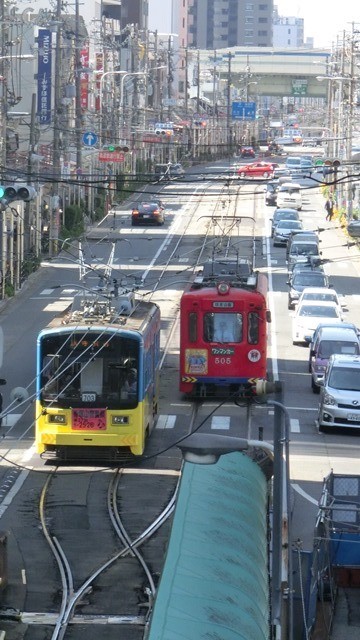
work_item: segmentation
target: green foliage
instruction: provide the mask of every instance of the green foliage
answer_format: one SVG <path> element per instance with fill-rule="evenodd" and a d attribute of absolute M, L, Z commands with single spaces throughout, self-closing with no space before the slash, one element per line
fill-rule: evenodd
<path fill-rule="evenodd" d="M 79 236 L 83 233 L 85 228 L 84 221 L 84 211 L 83 206 L 73 204 L 66 207 L 65 210 L 64 226 L 61 231 L 61 237 L 75 237 Z"/>

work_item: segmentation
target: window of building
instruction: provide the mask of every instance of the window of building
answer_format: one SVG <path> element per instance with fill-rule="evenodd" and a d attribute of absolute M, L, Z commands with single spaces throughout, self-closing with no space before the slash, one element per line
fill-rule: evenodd
<path fill-rule="evenodd" d="M 245 6 L 245 11 L 253 11 L 254 9 L 254 5 L 251 3 L 246 3 Z"/>
<path fill-rule="evenodd" d="M 254 22 L 254 18 L 250 16 L 246 16 L 245 19 L 245 23 L 248 24 L 252 23 Z"/>
<path fill-rule="evenodd" d="M 254 33 L 252 29 L 245 29 L 245 37 L 253 37 Z"/>
<path fill-rule="evenodd" d="M 258 8 L 260 9 L 258 10 L 266 10 L 268 9 L 268 5 L 266 4 L 260 4 Z"/>
<path fill-rule="evenodd" d="M 259 30 L 258 32 L 258 36 L 267 36 L 268 34 L 269 33 L 265 30 Z"/>
<path fill-rule="evenodd" d="M 261 23 L 267 23 L 268 21 L 267 17 L 262 17 L 260 18 L 259 18 L 258 22 Z"/>

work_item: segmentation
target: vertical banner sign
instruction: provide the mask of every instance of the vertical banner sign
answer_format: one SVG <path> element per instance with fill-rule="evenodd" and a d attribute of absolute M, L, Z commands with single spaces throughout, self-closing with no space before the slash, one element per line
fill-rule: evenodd
<path fill-rule="evenodd" d="M 51 124 L 51 91 L 52 69 L 52 31 L 45 29 L 39 29 L 38 36 L 38 63 L 37 86 L 37 113 L 40 124 Z"/>
<path fill-rule="evenodd" d="M 89 76 L 89 72 L 82 72 L 80 75 L 80 100 L 82 109 L 88 109 L 88 94 Z M 81 49 L 80 53 L 81 67 L 89 69 L 89 49 L 88 45 L 82 49 Z"/>
<path fill-rule="evenodd" d="M 100 112 L 101 106 L 101 98 L 100 94 L 101 90 L 101 73 L 97 73 L 96 87 L 95 110 L 96 112 Z M 101 53 L 96 53 L 95 56 L 95 61 L 96 71 L 101 72 L 102 72 L 104 67 L 103 58 L 103 54 Z"/>

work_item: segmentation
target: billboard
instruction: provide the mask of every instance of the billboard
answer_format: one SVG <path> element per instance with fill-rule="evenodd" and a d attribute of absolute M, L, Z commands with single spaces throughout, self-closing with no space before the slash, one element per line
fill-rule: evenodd
<path fill-rule="evenodd" d="M 47 29 L 39 29 L 38 36 L 38 62 L 37 85 L 37 113 L 39 124 L 50 124 L 52 120 L 51 107 L 51 92 L 52 70 L 52 32 Z"/>

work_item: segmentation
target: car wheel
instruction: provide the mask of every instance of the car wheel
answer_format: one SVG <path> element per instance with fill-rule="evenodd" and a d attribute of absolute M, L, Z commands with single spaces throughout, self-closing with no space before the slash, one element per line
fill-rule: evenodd
<path fill-rule="evenodd" d="M 318 394 L 320 393 L 320 387 L 314 383 L 313 377 L 311 377 L 311 386 L 313 393 Z"/>
<path fill-rule="evenodd" d="M 239 176 L 241 177 L 245 177 L 246 175 L 246 173 L 244 172 L 240 172 Z"/>
<path fill-rule="evenodd" d="M 294 308 L 294 306 L 291 300 L 289 298 L 288 303 L 288 308 L 289 310 L 293 310 Z"/>
<path fill-rule="evenodd" d="M 263 178 L 268 178 L 269 177 L 269 173 L 268 172 L 264 172 L 263 174 Z"/>

